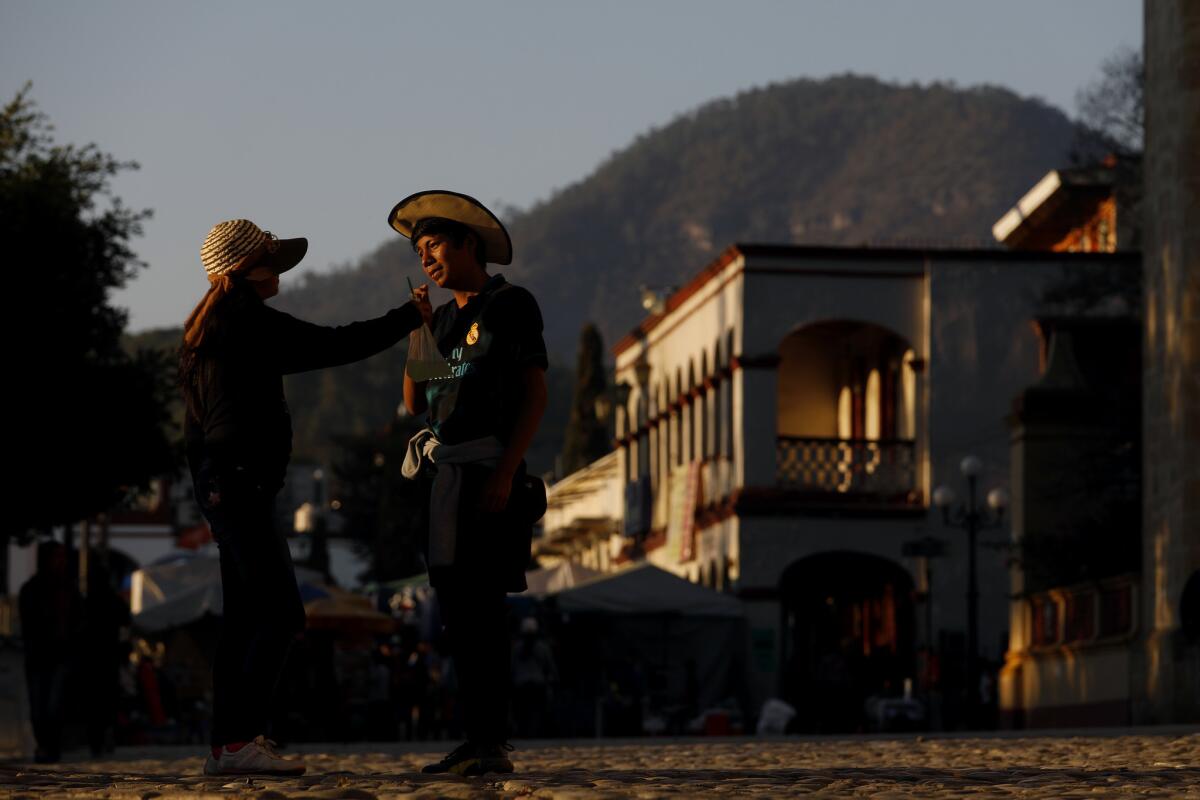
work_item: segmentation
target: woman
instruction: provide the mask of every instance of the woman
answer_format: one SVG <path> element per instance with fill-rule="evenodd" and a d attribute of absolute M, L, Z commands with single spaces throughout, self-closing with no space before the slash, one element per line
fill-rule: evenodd
<path fill-rule="evenodd" d="M 279 239 L 248 220 L 230 220 L 213 227 L 201 249 L 201 260 L 212 286 L 185 323 L 178 376 L 186 404 L 185 431 L 187 454 L 197 500 L 219 546 L 224 606 L 222 631 L 214 666 L 212 750 L 204 766 L 205 774 L 302 774 L 303 763 L 279 757 L 266 737 L 270 702 L 291 642 L 304 626 L 304 613 L 286 540 L 272 525 L 273 499 L 283 484 L 291 450 L 291 424 L 283 388 L 283 375 L 353 362 L 387 349 L 431 317 L 427 285 L 416 290 L 412 301 L 378 318 L 333 328 L 306 323 L 263 303 L 278 292 L 280 274 L 296 265 L 307 251 L 307 239 Z"/>

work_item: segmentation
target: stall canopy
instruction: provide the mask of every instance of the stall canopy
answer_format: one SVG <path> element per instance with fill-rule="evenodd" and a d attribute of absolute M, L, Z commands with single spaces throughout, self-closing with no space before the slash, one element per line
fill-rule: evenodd
<path fill-rule="evenodd" d="M 526 572 L 527 589 L 523 594 L 538 596 L 557 592 L 577 586 L 585 582 L 601 577 L 602 573 L 573 562 L 563 561 L 553 566 Z"/>
<path fill-rule="evenodd" d="M 651 730 L 650 718 L 657 718 L 660 731 L 682 733 L 687 722 L 714 707 L 745 707 L 747 629 L 741 600 L 692 583 L 647 563 L 614 573 L 595 576 L 577 585 L 542 596 L 553 636 L 558 641 L 564 704 L 571 712 L 559 723 L 563 735 L 634 735 Z M 643 698 L 649 716 L 639 722 L 630 722 L 629 707 L 640 708 Z M 596 686 L 609 687 L 600 697 L 594 696 Z"/>
<path fill-rule="evenodd" d="M 623 614 L 679 615 L 697 617 L 740 618 L 744 615 L 742 603 L 735 598 L 695 584 L 650 564 L 641 564 L 616 573 L 595 575 L 582 583 L 552 593 L 560 610 L 573 613 L 589 612 Z"/>
<path fill-rule="evenodd" d="M 133 573 L 130 586 L 130 599 L 133 624 L 142 631 L 156 633 L 191 623 L 208 615 L 221 616 L 223 610 L 219 562 L 215 549 L 207 548 L 197 552 L 185 551 L 170 554 L 157 562 Z M 298 566 L 295 571 L 310 628 L 347 629 L 387 632 L 393 627 L 392 619 L 370 607 L 369 601 L 324 583 L 320 573 Z"/>

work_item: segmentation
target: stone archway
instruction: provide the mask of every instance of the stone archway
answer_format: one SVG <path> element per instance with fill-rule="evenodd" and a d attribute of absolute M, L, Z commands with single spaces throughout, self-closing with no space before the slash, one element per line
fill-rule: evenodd
<path fill-rule="evenodd" d="M 797 561 L 785 571 L 780 583 L 782 622 L 781 693 L 798 711 L 795 724 L 798 731 L 824 733 L 859 731 L 865 728 L 864 704 L 868 697 L 900 695 L 904 680 L 915 676 L 915 622 L 912 579 L 902 567 L 882 557 L 852 552 L 826 552 Z"/>

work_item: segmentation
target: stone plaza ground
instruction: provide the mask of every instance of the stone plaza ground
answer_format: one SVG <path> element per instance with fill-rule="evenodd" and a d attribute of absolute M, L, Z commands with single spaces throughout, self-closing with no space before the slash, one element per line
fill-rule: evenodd
<path fill-rule="evenodd" d="M 513 754 L 515 775 L 462 778 L 419 774 L 419 768 L 444 749 L 432 743 L 297 746 L 288 751 L 306 758 L 310 774 L 294 779 L 218 779 L 200 775 L 202 753 L 195 748 L 164 747 L 122 751 L 108 760 L 73 760 L 51 767 L 27 765 L 13 759 L 0 763 L 0 798 L 255 798 L 262 800 L 285 798 L 594 798 L 773 797 L 806 795 L 856 797 L 1200 797 L 1200 727 L 1025 734 L 893 736 L 590 741 L 550 741 L 519 743 Z"/>

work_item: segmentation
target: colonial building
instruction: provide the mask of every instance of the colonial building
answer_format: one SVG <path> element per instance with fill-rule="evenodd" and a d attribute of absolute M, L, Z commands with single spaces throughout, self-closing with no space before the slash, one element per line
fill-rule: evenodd
<path fill-rule="evenodd" d="M 1014 399 L 1012 416 L 1012 535 L 1014 544 L 1009 647 L 1000 678 L 1001 723 L 1006 727 L 1071 727 L 1083 725 L 1123 725 L 1132 722 L 1131 689 L 1135 672 L 1140 608 L 1143 596 L 1141 575 L 1140 330 L 1135 317 L 1043 318 L 1037 322 L 1046 367 L 1040 379 Z"/>
<path fill-rule="evenodd" d="M 1140 327 L 1127 319 L 1042 320 L 1041 327 L 1048 366 L 1043 377 L 1017 397 L 1013 417 L 1014 540 L 1023 556 L 1013 565 L 1010 644 L 1001 678 L 1001 718 L 1015 727 L 1200 721 L 1200 388 L 1200 209 L 1195 188 L 1200 177 L 1200 70 L 1200 7 L 1169 0 L 1145 4 L 1146 62 L 1146 146 L 1143 181 L 1138 184 L 1144 265 L 1141 292 Z M 996 238 L 1017 247 L 1129 249 L 1120 221 L 1120 185 L 1102 170 L 1051 172 L 995 226 Z M 1136 480 L 1132 499 L 1126 478 Z"/>
<path fill-rule="evenodd" d="M 1009 399 L 1039 376 L 1039 339 L 1031 324 L 1043 288 L 1068 273 L 1135 265 L 1123 254 L 837 248 L 740 244 L 731 246 L 616 346 L 616 379 L 623 390 L 617 413 L 616 477 L 625 503 L 606 515 L 621 526 L 606 536 L 610 567 L 643 558 L 685 577 L 744 599 L 750 621 L 754 699 L 781 695 L 802 709 L 803 727 L 824 730 L 859 717 L 864 697 L 899 693 L 906 679 L 946 693 L 944 724 L 953 722 L 952 698 L 962 687 L 967 584 L 965 536 L 929 510 L 933 486 L 960 481 L 958 463 L 969 453 L 983 459 L 982 487 L 1006 485 L 1009 471 L 1006 417 Z M 1007 637 L 1006 537 L 996 534 L 979 550 L 981 652 L 997 664 Z M 941 546 L 922 551 L 942 558 L 906 558 L 931 537 Z M 544 547 L 563 538 L 556 523 L 548 523 Z"/>

